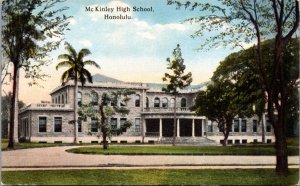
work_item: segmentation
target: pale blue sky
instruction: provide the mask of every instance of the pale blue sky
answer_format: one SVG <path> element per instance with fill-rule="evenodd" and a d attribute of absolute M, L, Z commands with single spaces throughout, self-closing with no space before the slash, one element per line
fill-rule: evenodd
<path fill-rule="evenodd" d="M 177 10 L 175 6 L 167 5 L 167 0 L 124 0 L 120 1 L 114 0 L 69 0 L 63 4 L 71 8 L 63 13 L 74 17 L 70 21 L 70 30 L 65 32 L 65 40 L 71 44 L 78 50 L 82 48 L 89 48 L 92 53 L 87 59 L 91 59 L 96 61 L 101 66 L 101 70 L 89 69 L 94 73 L 98 73 L 125 81 L 134 82 L 153 82 L 162 83 L 161 79 L 166 70 L 166 57 L 172 57 L 172 52 L 178 43 L 181 45 L 182 53 L 187 67 L 187 71 L 191 71 L 194 79 L 193 84 L 197 84 L 209 80 L 220 61 L 234 51 L 230 49 L 225 49 L 221 47 L 213 48 L 209 51 L 196 51 L 200 44 L 203 38 L 191 38 L 190 35 L 197 30 L 197 25 L 192 25 L 187 23 L 182 24 L 183 20 L 190 17 L 196 16 L 201 14 L 201 12 L 181 9 Z M 22 84 L 20 89 L 26 89 L 26 91 L 21 91 L 20 99 L 29 102 L 39 102 L 41 99 L 46 100 L 50 100 L 49 92 L 60 84 L 59 78 L 64 69 L 58 71 L 54 70 L 57 63 L 57 56 L 65 51 L 62 43 L 60 49 L 50 54 L 53 59 L 53 63 L 44 70 L 51 75 L 43 89 L 36 87 L 28 87 L 27 84 Z M 95 12 L 91 13 L 85 11 L 85 6 L 91 6 L 112 7 L 121 6 L 153 7 L 154 12 L 127 12 L 134 18 L 130 20 L 104 20 L 104 13 Z M 25 92 L 38 92 L 41 96 L 33 96 Z M 119 13 L 114 13 L 114 15 L 119 15 Z M 208 32 L 205 37 L 209 36 Z"/>

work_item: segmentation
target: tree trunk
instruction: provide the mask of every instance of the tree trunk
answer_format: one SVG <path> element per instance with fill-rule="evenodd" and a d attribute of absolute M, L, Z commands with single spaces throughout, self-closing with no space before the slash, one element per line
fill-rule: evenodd
<path fill-rule="evenodd" d="M 74 144 L 77 144 L 78 142 L 78 124 L 77 122 L 78 118 L 77 120 L 78 116 L 78 99 L 77 101 L 78 97 L 78 83 L 77 78 L 75 75 L 74 84 Z"/>
<path fill-rule="evenodd" d="M 19 110 L 19 103 L 18 105 L 19 101 L 19 75 L 20 71 L 19 68 L 16 72 L 16 79 L 15 77 L 16 83 L 15 98 L 15 102 L 14 119 L 15 120 L 14 123 L 14 143 L 19 143 L 19 116 L 18 118 Z"/>
<path fill-rule="evenodd" d="M 225 132 L 223 141 L 222 145 L 225 146 L 227 146 L 227 139 L 228 141 L 229 132 Z"/>
<path fill-rule="evenodd" d="M 266 122 L 265 116 L 265 112 L 264 114 L 263 112 L 261 121 L 262 123 L 262 143 L 265 143 L 266 142 L 265 137 L 265 124 L 266 126 L 265 120 Z"/>
<path fill-rule="evenodd" d="M 173 136 L 172 145 L 175 146 L 175 144 L 177 133 L 177 123 L 176 108 L 176 96 L 175 94 L 174 104 L 174 108 L 173 106 L 174 110 L 174 122 L 173 126 L 174 124 L 173 132 Z"/>
<path fill-rule="evenodd" d="M 18 68 L 15 66 L 15 62 L 13 65 L 13 71 L 12 78 L 13 76 L 12 89 L 12 96 L 11 100 L 10 115 L 9 133 L 8 136 L 9 139 L 7 148 L 9 149 L 13 149 L 14 147 L 14 127 L 15 121 L 14 117 L 15 111 L 16 91 L 17 87 L 17 80 L 16 82 Z"/>
<path fill-rule="evenodd" d="M 275 135 L 276 141 L 275 145 L 276 147 L 276 173 L 282 175 L 284 175 L 288 173 L 288 163 L 287 148 L 286 137 L 283 128 L 284 123 L 281 122 L 283 121 L 278 121 L 277 129 L 276 133 L 278 133 Z"/>
<path fill-rule="evenodd" d="M 105 120 L 106 120 L 103 108 L 103 104 L 105 103 L 101 102 L 100 107 L 99 105 L 101 119 L 100 122 L 100 127 L 102 134 L 103 139 L 102 141 L 103 149 L 108 149 L 107 134 L 107 132 L 105 126 Z"/>

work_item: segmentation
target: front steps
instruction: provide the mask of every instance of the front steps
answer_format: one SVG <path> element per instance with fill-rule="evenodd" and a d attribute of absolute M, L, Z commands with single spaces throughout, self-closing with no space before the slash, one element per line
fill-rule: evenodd
<path fill-rule="evenodd" d="M 213 140 L 211 140 L 205 137 L 176 137 L 175 144 L 181 145 L 185 145 L 202 146 L 212 146 L 221 145 L 221 144 Z M 160 140 L 155 143 L 156 144 L 172 144 L 173 138 L 171 137 L 162 137 Z"/>

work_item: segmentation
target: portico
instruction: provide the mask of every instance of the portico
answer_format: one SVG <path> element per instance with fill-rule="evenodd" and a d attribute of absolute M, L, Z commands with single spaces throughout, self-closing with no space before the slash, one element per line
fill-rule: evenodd
<path fill-rule="evenodd" d="M 154 117 L 152 116 L 154 115 L 145 115 L 143 119 L 143 123 L 144 127 L 143 136 L 154 136 L 159 137 L 160 140 L 163 137 L 172 137 L 173 135 L 174 123 L 174 118 L 172 115 L 166 114 L 161 114 L 161 115 Z M 205 136 L 205 119 L 204 117 L 182 116 L 182 115 L 177 117 L 176 122 L 176 137 L 201 137 Z"/>

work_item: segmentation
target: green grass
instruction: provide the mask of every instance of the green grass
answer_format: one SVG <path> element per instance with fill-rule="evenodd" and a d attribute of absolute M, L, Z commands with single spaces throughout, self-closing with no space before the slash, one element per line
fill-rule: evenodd
<path fill-rule="evenodd" d="M 82 145 L 92 145 L 90 144 L 79 144 L 63 143 L 45 143 L 29 142 L 24 142 L 20 143 L 16 143 L 14 146 L 14 149 L 19 149 L 36 148 L 50 147 L 61 146 L 66 146 L 77 145 L 75 146 Z M 2 139 L 1 142 L 1 150 L 4 151 L 9 150 L 7 149 L 8 141 L 7 139 L 6 139 Z"/>
<path fill-rule="evenodd" d="M 227 147 L 219 146 L 109 146 L 108 150 L 103 150 L 100 146 L 94 147 L 85 147 L 75 148 L 67 150 L 67 152 L 86 154 L 93 154 L 116 155 L 275 155 L 275 150 L 273 145 L 241 145 L 239 146 L 225 146 Z M 299 149 L 296 147 L 289 147 L 288 150 L 289 155 L 299 155 Z"/>
<path fill-rule="evenodd" d="M 287 176 L 277 176 L 272 169 L 250 169 L 220 170 L 222 169 L 214 170 L 210 169 L 202 170 L 186 170 L 178 169 L 174 170 L 151 169 L 135 169 L 131 170 L 66 170 L 22 171 L 2 171 L 2 183 L 11 185 L 24 184 L 47 185 L 107 185 L 271 185 L 294 185 L 297 183 L 299 176 L 299 171 L 296 169 L 290 169 Z"/>
<path fill-rule="evenodd" d="M 288 138 L 287 139 L 287 145 L 290 146 L 295 146 L 299 147 L 299 137 L 290 137 Z"/>

